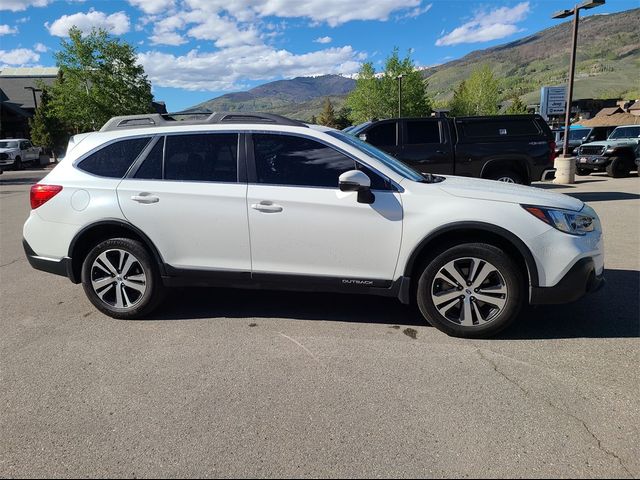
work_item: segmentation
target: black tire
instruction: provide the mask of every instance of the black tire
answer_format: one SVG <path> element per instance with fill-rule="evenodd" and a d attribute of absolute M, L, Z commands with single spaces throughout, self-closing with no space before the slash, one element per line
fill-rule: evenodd
<path fill-rule="evenodd" d="M 576 174 L 579 176 L 588 176 L 591 174 L 591 170 L 583 168 L 577 167 L 576 170 Z"/>
<path fill-rule="evenodd" d="M 524 180 L 521 175 L 521 174 L 513 170 L 509 170 L 505 169 L 506 170 L 500 170 L 487 176 L 487 178 L 491 180 L 502 181 L 508 183 L 525 184 Z"/>
<path fill-rule="evenodd" d="M 20 157 L 17 157 L 14 162 L 14 170 L 18 171 L 23 170 L 23 165 Z"/>
<path fill-rule="evenodd" d="M 114 238 L 102 242 L 95 246 L 88 254 L 83 261 L 81 278 L 86 295 L 97 309 L 109 316 L 120 319 L 135 319 L 140 318 L 148 314 L 158 306 L 163 296 L 164 289 L 157 264 L 144 246 L 140 242 L 127 238 Z M 125 273 L 125 268 L 119 270 L 114 259 L 120 259 L 119 254 L 125 258 L 119 262 L 127 266 L 127 261 L 132 257 L 135 261 Z M 93 264 L 101 254 L 105 254 L 108 261 L 112 261 L 106 268 L 101 256 L 100 265 Z M 102 295 L 101 299 L 93 285 L 93 281 L 105 281 L 98 290 Z M 137 284 L 137 289 L 125 288 L 127 280 L 131 284 Z M 109 267 L 115 268 L 117 275 L 105 273 Z M 135 283 L 126 276 L 131 273 L 136 277 Z M 144 283 L 138 283 L 137 277 L 144 276 Z M 137 290 L 144 285 L 144 293 Z M 108 282 L 111 275 L 113 282 Z M 123 305 L 119 309 L 118 302 Z M 120 289 L 119 296 L 116 289 Z"/>
<path fill-rule="evenodd" d="M 620 178 L 624 177 L 629 176 L 631 168 L 630 162 L 626 158 L 622 157 L 612 157 L 611 162 L 607 165 L 606 170 L 607 174 L 611 177 L 616 178 Z"/>
<path fill-rule="evenodd" d="M 523 274 L 512 259 L 502 250 L 492 245 L 483 243 L 467 243 L 450 247 L 440 252 L 426 264 L 418 280 L 416 296 L 419 309 L 426 320 L 432 325 L 450 336 L 469 338 L 486 338 L 494 335 L 506 328 L 516 319 L 524 301 L 525 292 Z M 471 273 L 471 268 L 457 270 L 457 265 L 465 265 L 470 256 L 475 258 L 480 266 L 476 275 L 476 281 L 481 281 L 480 276 L 486 262 L 495 268 L 497 273 L 491 273 L 486 277 L 487 285 L 494 279 L 505 285 L 506 294 L 493 297 L 503 302 L 502 308 L 483 302 L 478 297 L 490 297 L 478 290 L 491 287 L 465 284 L 457 287 L 450 283 L 450 290 L 436 292 L 442 283 L 442 276 L 436 277 L 444 267 L 455 261 L 454 267 L 463 278 Z M 439 311 L 433 297 L 446 291 L 455 296 L 451 299 L 437 305 L 441 308 L 446 305 L 445 314 L 452 312 L 461 318 L 455 320 L 448 318 Z M 467 297 L 473 326 L 462 325 L 463 309 L 466 304 L 465 293 Z M 479 320 L 478 313 L 485 316 L 486 324 Z M 459 298 L 456 290 L 461 292 Z M 477 311 L 470 311 L 477 307 Z"/>

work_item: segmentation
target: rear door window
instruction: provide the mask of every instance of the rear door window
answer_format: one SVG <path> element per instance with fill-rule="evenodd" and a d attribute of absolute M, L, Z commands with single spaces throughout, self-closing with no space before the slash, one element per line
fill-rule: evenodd
<path fill-rule="evenodd" d="M 366 141 L 374 146 L 383 147 L 397 146 L 397 122 L 384 122 L 386 123 L 377 124 L 366 131 Z"/>
<path fill-rule="evenodd" d="M 161 137 L 156 143 L 147 155 L 142 164 L 138 169 L 133 178 L 152 180 L 161 180 L 163 177 L 162 173 L 163 171 L 163 161 L 164 137 Z"/>
<path fill-rule="evenodd" d="M 439 121 L 435 120 L 406 120 L 406 145 L 431 144 L 437 144 L 441 143 L 440 128 Z"/>
<path fill-rule="evenodd" d="M 112 178 L 122 178 L 150 140 L 150 137 L 121 140 L 110 144 L 93 153 L 78 163 L 77 168 L 94 175 Z"/>
<path fill-rule="evenodd" d="M 204 182 L 237 182 L 238 174 L 237 170 L 238 134 L 234 133 L 213 133 L 209 134 L 171 135 L 166 137 L 164 164 L 164 179 L 169 180 Z M 157 165 L 155 171 L 157 175 Z"/>

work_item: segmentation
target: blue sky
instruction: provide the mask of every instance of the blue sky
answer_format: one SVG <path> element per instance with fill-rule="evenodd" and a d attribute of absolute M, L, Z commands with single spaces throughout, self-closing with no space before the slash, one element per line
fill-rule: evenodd
<path fill-rule="evenodd" d="M 461 57 L 470 52 L 517 39 L 558 23 L 550 18 L 551 12 L 572 6 L 575 2 L 568 0 L 294 0 L 0 0 L 0 66 L 54 66 L 55 61 L 52 54 L 72 24 L 86 31 L 94 27 L 102 27 L 136 46 L 139 57 L 151 81 L 156 99 L 166 101 L 169 111 L 176 111 L 228 92 L 242 90 L 276 79 L 328 73 L 353 74 L 362 61 L 372 61 L 378 68 L 395 45 L 404 53 L 411 49 L 415 62 L 423 67 Z M 617 12 L 638 7 L 638 0 L 608 0 L 604 6 L 585 12 L 586 15 Z"/>

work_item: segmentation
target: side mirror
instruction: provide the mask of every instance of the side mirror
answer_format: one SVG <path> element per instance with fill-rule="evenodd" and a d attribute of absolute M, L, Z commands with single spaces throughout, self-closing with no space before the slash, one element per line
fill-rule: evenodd
<path fill-rule="evenodd" d="M 361 171 L 357 170 L 350 170 L 340 175 L 339 180 L 339 189 L 344 192 L 357 192 L 357 201 L 360 203 L 372 204 L 376 198 L 370 189 L 371 182 L 369 177 Z"/>
<path fill-rule="evenodd" d="M 365 133 L 361 133 L 363 134 L 359 134 L 358 137 L 361 140 L 366 142 L 367 140 L 367 134 Z"/>

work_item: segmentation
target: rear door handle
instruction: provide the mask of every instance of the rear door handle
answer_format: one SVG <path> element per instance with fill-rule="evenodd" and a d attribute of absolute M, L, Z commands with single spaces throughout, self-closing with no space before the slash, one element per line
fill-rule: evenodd
<path fill-rule="evenodd" d="M 158 197 L 146 192 L 143 192 L 138 195 L 134 195 L 130 198 L 138 203 L 145 204 L 150 204 L 159 202 L 159 197 Z"/>
<path fill-rule="evenodd" d="M 269 201 L 263 201 L 256 204 L 251 204 L 251 208 L 262 212 L 269 213 L 277 213 L 283 211 L 283 207 L 279 205 L 273 203 Z"/>

